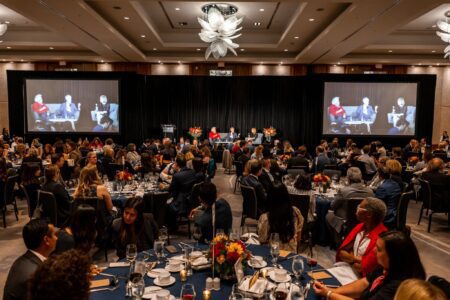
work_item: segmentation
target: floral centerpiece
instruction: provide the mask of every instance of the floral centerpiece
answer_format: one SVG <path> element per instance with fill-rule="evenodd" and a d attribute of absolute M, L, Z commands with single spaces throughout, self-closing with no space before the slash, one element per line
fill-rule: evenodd
<path fill-rule="evenodd" d="M 117 173 L 115 177 L 116 180 L 121 182 L 130 181 L 133 179 L 133 175 L 125 170 L 124 170 L 117 172 Z"/>
<path fill-rule="evenodd" d="M 250 252 L 246 248 L 245 244 L 241 241 L 230 241 L 227 236 L 223 235 L 214 238 L 209 249 L 208 257 L 215 261 L 213 261 L 213 271 L 218 274 L 222 279 L 227 280 L 236 280 L 236 276 L 234 268 L 236 262 L 241 258 L 241 262 L 244 268 L 246 267 L 248 259 L 250 259 Z"/>
<path fill-rule="evenodd" d="M 321 185 L 323 188 L 323 192 L 326 193 L 328 188 L 329 188 L 331 181 L 330 177 L 326 175 L 320 173 L 315 175 L 314 174 L 313 181 L 317 187 L 318 186 Z"/>
<path fill-rule="evenodd" d="M 199 127 L 190 127 L 189 130 L 188 134 L 195 139 L 198 139 L 202 134 L 202 129 Z"/>
<path fill-rule="evenodd" d="M 272 126 L 268 127 L 270 128 L 265 128 L 263 129 L 263 133 L 266 139 L 266 140 L 270 142 L 271 138 L 275 136 L 276 136 L 277 132 L 275 128 Z"/>

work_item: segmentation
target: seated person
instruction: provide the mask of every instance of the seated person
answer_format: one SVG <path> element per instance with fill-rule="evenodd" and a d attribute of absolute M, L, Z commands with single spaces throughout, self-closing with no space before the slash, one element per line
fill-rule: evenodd
<path fill-rule="evenodd" d="M 252 140 L 256 139 L 257 135 L 257 129 L 255 128 L 251 128 L 251 132 L 248 135 L 247 141 L 248 140 Z"/>
<path fill-rule="evenodd" d="M 246 176 L 241 179 L 242 184 L 249 186 L 254 188 L 256 194 L 257 200 L 258 211 L 258 215 L 266 211 L 267 207 L 267 192 L 259 180 L 259 176 L 261 175 L 262 171 L 262 165 L 261 161 L 255 160 L 251 160 L 248 162 L 250 169 L 250 174 Z"/>
<path fill-rule="evenodd" d="M 42 94 L 36 94 L 34 98 L 34 102 L 32 105 L 32 109 L 34 113 L 38 116 L 38 120 L 48 120 L 49 118 L 50 113 L 49 109 L 47 105 L 43 103 L 43 99 Z"/>
<path fill-rule="evenodd" d="M 445 149 L 447 145 L 447 143 L 445 142 L 440 142 L 437 149 L 433 151 L 433 154 L 442 154 L 446 155 L 447 153 L 446 149 Z"/>
<path fill-rule="evenodd" d="M 285 185 L 281 184 L 277 184 L 270 190 L 267 198 L 269 207 L 268 212 L 261 215 L 258 221 L 258 232 L 260 243 L 267 243 L 271 233 L 278 233 L 280 238 L 280 250 L 284 250 L 291 251 L 296 253 L 299 245 L 304 220 L 302 215 L 298 208 L 292 206 L 289 194 Z"/>
<path fill-rule="evenodd" d="M 363 162 L 365 166 L 366 170 L 366 172 L 368 175 L 372 175 L 376 173 L 377 169 L 376 165 L 375 164 L 375 159 L 374 161 L 373 157 L 369 156 L 370 148 L 370 146 L 369 145 L 365 145 L 362 149 L 362 154 L 356 159 L 359 161 Z"/>
<path fill-rule="evenodd" d="M 289 169 L 295 166 L 300 166 L 307 167 L 308 170 L 309 168 L 309 161 L 306 157 L 306 155 L 307 151 L 305 146 L 301 146 L 298 148 L 297 155 L 298 156 L 294 156 L 288 159 L 287 164 L 287 169 Z"/>
<path fill-rule="evenodd" d="M 109 117 L 111 108 L 106 95 L 102 95 L 99 97 L 99 101 L 100 103 L 98 105 L 96 104 L 97 113 L 103 116 L 105 116 Z"/>
<path fill-rule="evenodd" d="M 324 284 L 319 281 L 315 281 L 314 286 L 315 294 L 320 297 L 325 297 L 332 300 L 361 299 L 393 299 L 397 289 L 403 280 L 415 278 L 424 280 L 426 275 L 416 247 L 410 237 L 399 231 L 389 231 L 380 234 L 375 246 L 376 252 L 377 262 L 382 268 L 378 269 L 373 272 L 369 273 L 363 278 L 337 288 L 329 288 Z"/>
<path fill-rule="evenodd" d="M 127 146 L 127 151 L 126 160 L 134 167 L 135 167 L 141 163 L 141 157 L 137 151 L 136 150 L 136 145 L 133 143 L 129 143 Z"/>
<path fill-rule="evenodd" d="M 346 117 L 346 112 L 344 108 L 340 105 L 340 98 L 338 97 L 333 97 L 331 101 L 331 105 L 328 108 L 328 112 L 330 117 L 330 121 L 333 123 L 338 124 L 343 124 L 344 121 Z"/>
<path fill-rule="evenodd" d="M 423 172 L 421 178 L 429 182 L 431 189 L 432 194 L 433 204 L 436 205 L 434 209 L 439 208 L 445 208 L 449 209 L 450 189 L 450 176 L 443 173 L 445 165 L 443 161 L 439 158 L 433 158 L 430 162 L 428 168 L 430 169 L 426 172 Z"/>
<path fill-rule="evenodd" d="M 336 262 L 342 262 L 347 263 L 344 265 L 341 263 L 335 268 L 345 268 L 346 273 L 350 273 L 357 278 L 363 277 L 374 271 L 378 266 L 375 250 L 375 245 L 380 233 L 387 231 L 383 223 L 386 213 L 386 205 L 379 199 L 370 197 L 365 199 L 360 203 L 356 212 L 357 219 L 361 222 L 347 235 L 337 251 L 336 256 Z"/>
<path fill-rule="evenodd" d="M 212 146 L 213 145 L 217 142 L 220 141 L 220 134 L 216 132 L 216 127 L 212 127 L 210 132 L 209 133 L 209 142 Z"/>
<path fill-rule="evenodd" d="M 96 152 L 92 151 L 88 153 L 86 159 L 86 163 L 85 167 L 95 167 L 99 174 L 104 174 L 103 166 L 102 165 L 98 160 L 98 158 Z"/>
<path fill-rule="evenodd" d="M 231 148 L 231 143 L 235 141 L 234 140 L 238 138 L 238 134 L 235 132 L 235 128 L 234 127 L 230 127 L 229 132 L 228 132 L 226 137 L 225 140 L 230 143 L 229 146 L 230 150 Z"/>
<path fill-rule="evenodd" d="M 334 199 L 331 203 L 330 210 L 326 216 L 326 220 L 334 236 L 334 240 L 336 244 L 340 242 L 339 236 L 342 231 L 342 229 L 344 222 L 347 218 L 347 214 L 345 202 L 352 198 L 362 198 L 373 197 L 374 195 L 373 191 L 368 187 L 365 186 L 362 181 L 362 174 L 359 168 L 355 167 L 350 167 L 347 171 L 347 175 L 348 185 L 343 187 L 339 189 Z"/>
<path fill-rule="evenodd" d="M 213 208 L 215 212 L 215 220 L 214 229 L 223 229 L 226 235 L 232 227 L 232 212 L 229 203 L 225 200 L 221 198 L 217 200 L 217 193 L 216 186 L 210 182 L 203 182 L 199 189 L 198 197 L 200 202 L 200 206 L 192 210 L 189 217 L 194 220 L 196 226 L 200 227 L 202 235 L 199 241 L 203 242 L 212 240 L 214 236 L 213 227 Z"/>
<path fill-rule="evenodd" d="M 405 118 L 404 116 L 400 116 L 394 120 L 393 127 L 388 130 L 388 135 L 398 135 L 407 134 L 408 129 L 409 127 L 409 123 Z"/>
<path fill-rule="evenodd" d="M 317 146 L 316 149 L 316 155 L 318 155 L 314 158 L 313 163 L 311 169 L 314 173 L 318 173 L 322 172 L 325 168 L 325 165 L 330 164 L 331 162 L 327 155 L 326 156 L 325 150 L 323 146 Z"/>
<path fill-rule="evenodd" d="M 402 116 L 406 118 L 407 111 L 407 107 L 405 104 L 405 100 L 403 97 L 399 97 L 397 100 L 397 104 L 393 107 L 393 113 L 397 114 L 401 114 Z"/>
<path fill-rule="evenodd" d="M 41 185 L 39 179 L 41 175 L 41 170 L 38 164 L 25 164 L 21 166 L 22 171 L 21 178 L 21 182 L 27 193 L 29 202 L 29 216 L 32 217 L 35 210 L 37 206 L 38 190 L 41 189 Z"/>
<path fill-rule="evenodd" d="M 47 260 L 37 269 L 30 282 L 29 291 L 30 299 L 35 300 L 58 300 L 62 299 L 69 300 L 84 300 L 89 299 L 91 278 L 89 274 L 91 270 L 91 262 L 88 255 L 76 250 L 70 250 L 62 254 L 51 257 Z"/>
<path fill-rule="evenodd" d="M 13 263 L 7 277 L 4 289 L 3 300 L 25 300 L 29 299 L 27 293 L 28 282 L 32 275 L 38 268 L 50 255 L 54 251 L 57 240 L 57 231 L 53 225 L 42 219 L 33 219 L 23 227 L 22 234 L 27 251 Z"/>
<path fill-rule="evenodd" d="M 58 240 L 56 245 L 55 254 L 58 254 L 73 249 L 77 249 L 87 254 L 88 254 L 94 245 L 97 236 L 96 221 L 96 210 L 90 205 L 80 204 L 73 211 L 65 227 L 58 231 Z"/>
<path fill-rule="evenodd" d="M 128 198 L 123 209 L 123 213 L 122 217 L 113 221 L 112 226 L 113 231 L 115 234 L 115 244 L 117 256 L 121 259 L 125 258 L 126 254 L 126 246 L 129 244 L 135 244 L 138 252 L 139 252 L 153 248 L 153 242 L 158 239 L 158 226 L 153 218 L 153 214 L 145 214 L 144 211 L 145 205 L 143 199 L 139 197 Z"/>
<path fill-rule="evenodd" d="M 433 284 L 429 281 L 426 281 L 418 279 L 407 279 L 400 284 L 395 295 L 394 300 L 412 299 L 417 300 L 427 300 L 431 299 L 436 300 L 448 300 L 448 298 L 445 294 L 443 290 Z"/>
<path fill-rule="evenodd" d="M 76 104 L 72 103 L 72 96 L 68 94 L 68 95 L 65 96 L 65 102 L 61 104 L 60 105 L 58 113 L 58 117 L 66 119 L 76 119 L 78 118 L 81 106 L 81 103 L 78 103 L 78 107 L 74 105 Z"/>
<path fill-rule="evenodd" d="M 398 202 L 401 192 L 400 186 L 395 181 L 390 178 L 391 176 L 387 167 L 382 167 L 378 169 L 378 175 L 382 181 L 376 190 L 375 195 L 378 199 L 384 201 L 387 207 L 387 211 L 384 223 L 387 228 L 392 229 L 396 227 L 397 210 Z"/>
<path fill-rule="evenodd" d="M 94 132 L 106 132 L 111 131 L 113 120 L 107 116 L 106 115 L 102 116 L 103 115 L 98 115 L 97 121 L 97 125 L 91 130 Z"/>
<path fill-rule="evenodd" d="M 353 117 L 364 122 L 368 122 L 372 123 L 374 122 L 376 118 L 377 110 L 378 106 L 375 106 L 375 110 L 370 104 L 369 105 L 370 101 L 368 97 L 364 97 L 362 100 L 362 105 L 358 106 L 358 107 Z"/>
<path fill-rule="evenodd" d="M 263 165 L 261 174 L 258 178 L 259 182 L 263 185 L 265 191 L 269 191 L 273 187 L 275 183 L 275 179 L 273 175 L 270 173 L 271 163 L 271 159 L 269 158 L 264 158 L 262 161 L 262 165 Z"/>
<path fill-rule="evenodd" d="M 55 165 L 50 165 L 46 167 L 45 174 L 45 183 L 42 187 L 42 190 L 52 193 L 54 195 L 56 202 L 57 227 L 63 226 L 66 222 L 70 214 L 71 210 L 71 202 L 70 197 L 67 191 L 63 185 L 59 182 L 60 174 L 60 169 Z"/>

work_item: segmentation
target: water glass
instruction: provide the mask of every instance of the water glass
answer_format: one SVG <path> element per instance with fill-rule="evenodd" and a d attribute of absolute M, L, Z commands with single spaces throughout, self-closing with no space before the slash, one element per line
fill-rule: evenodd
<path fill-rule="evenodd" d="M 181 291 L 180 296 L 181 300 L 194 300 L 196 296 L 196 294 L 194 286 L 191 284 L 184 284 L 181 289 Z"/>
<path fill-rule="evenodd" d="M 167 228 L 163 226 L 163 227 L 160 228 L 158 237 L 160 241 L 164 243 L 164 246 L 167 245 L 168 237 L 169 237 L 168 230 Z M 163 249 L 163 257 L 165 257 L 164 248 Z"/>
<path fill-rule="evenodd" d="M 230 233 L 229 236 L 231 241 L 235 241 L 239 240 L 239 239 L 241 235 L 241 231 L 239 227 L 238 228 L 234 228 L 230 229 Z"/>
<path fill-rule="evenodd" d="M 135 262 L 134 267 L 134 273 L 139 273 L 143 276 L 142 277 L 146 274 L 146 264 L 144 260 L 137 259 Z"/>
<path fill-rule="evenodd" d="M 154 251 L 157 258 L 158 263 L 160 263 L 160 260 L 163 256 L 164 242 L 160 241 L 155 241 L 154 244 Z"/>
<path fill-rule="evenodd" d="M 136 260 L 137 254 L 137 248 L 136 244 L 128 244 L 126 247 L 126 258 L 130 263 Z"/>
<path fill-rule="evenodd" d="M 131 293 L 134 298 L 135 299 L 140 300 L 144 294 L 145 288 L 145 284 L 143 276 L 141 277 L 137 277 L 133 280 L 131 282 Z"/>
<path fill-rule="evenodd" d="M 292 263 L 292 271 L 296 279 L 296 283 L 300 286 L 300 277 L 302 274 L 304 270 L 304 262 L 302 258 L 303 257 L 298 256 L 296 257 L 294 257 Z"/>

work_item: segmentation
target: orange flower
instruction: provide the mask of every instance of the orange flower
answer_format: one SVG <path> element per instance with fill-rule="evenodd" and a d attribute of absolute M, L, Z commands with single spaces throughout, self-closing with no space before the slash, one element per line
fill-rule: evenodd
<path fill-rule="evenodd" d="M 225 257 L 223 254 L 221 255 L 217 258 L 217 262 L 220 264 L 223 264 L 225 261 Z"/>

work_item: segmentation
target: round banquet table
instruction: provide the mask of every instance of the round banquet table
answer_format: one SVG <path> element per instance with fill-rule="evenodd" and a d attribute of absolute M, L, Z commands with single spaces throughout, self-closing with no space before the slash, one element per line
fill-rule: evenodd
<path fill-rule="evenodd" d="M 208 277 L 212 277 L 212 272 L 210 268 L 209 270 L 193 271 L 193 275 L 188 277 L 187 282 L 181 282 L 179 273 L 171 273 L 171 276 L 175 277 L 176 281 L 173 285 L 162 288 L 169 290 L 172 295 L 179 299 L 182 284 L 189 283 L 194 285 L 196 293 L 196 299 L 203 299 L 202 292 L 205 287 L 205 282 Z M 129 274 L 129 267 L 117 267 L 113 268 L 109 268 L 103 271 L 105 273 L 119 276 L 119 288 L 113 291 L 98 291 L 90 294 L 90 300 L 104 300 L 125 299 L 125 291 L 126 279 Z M 232 283 L 221 281 L 221 287 L 219 291 L 211 290 L 211 299 L 228 299 L 232 287 Z M 268 246 L 260 245 L 248 245 L 247 249 L 255 255 L 263 256 L 268 263 L 271 267 L 270 250 Z M 279 259 L 279 264 L 284 268 L 290 272 L 291 271 L 292 259 L 288 258 L 295 255 L 291 253 L 288 257 Z M 327 272 L 331 278 L 322 280 L 325 284 L 330 285 L 339 286 L 340 284 L 334 276 Z M 305 285 L 311 278 L 306 274 L 311 270 L 307 263 L 307 259 L 303 257 L 305 264 L 305 271 L 303 275 L 305 278 L 303 282 Z M 316 296 L 312 287 L 311 288 L 306 299 L 320 299 L 320 297 Z M 153 286 L 153 279 L 145 275 L 144 278 L 146 287 Z M 245 270 L 245 275 L 251 275 L 255 271 L 248 266 Z M 182 253 L 181 248 L 177 247 L 178 253 L 174 254 L 166 253 L 168 257 L 174 256 Z M 312 270 L 326 271 L 318 264 Z M 108 279 L 108 276 L 98 275 L 94 279 Z M 154 268 L 164 268 L 164 262 Z M 208 246 L 204 245 L 200 248 L 204 249 Z M 150 260 L 156 260 L 153 255 Z M 141 253 L 138 257 L 141 257 Z"/>

